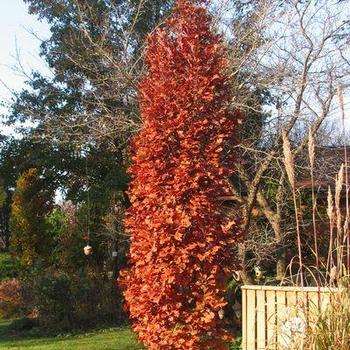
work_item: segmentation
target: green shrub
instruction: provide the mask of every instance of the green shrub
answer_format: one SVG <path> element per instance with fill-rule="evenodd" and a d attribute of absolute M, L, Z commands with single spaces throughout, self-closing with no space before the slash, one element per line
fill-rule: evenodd
<path fill-rule="evenodd" d="M 241 336 L 238 336 L 235 340 L 230 346 L 230 350 L 240 350 L 241 348 L 241 343 L 242 339 Z"/>
<path fill-rule="evenodd" d="M 65 329 L 87 327 L 93 326 L 97 323 L 114 323 L 122 321 L 122 316 L 118 305 L 113 281 L 100 274 L 90 275 L 86 272 L 74 273 L 69 273 L 53 271 L 45 271 L 47 272 L 35 273 L 28 277 L 25 283 L 25 300 L 32 310 L 36 310 L 40 326 L 45 327 L 59 329 Z"/>
<path fill-rule="evenodd" d="M 10 332 L 11 331 L 18 332 L 30 330 L 36 326 L 38 325 L 36 319 L 28 318 L 29 317 L 25 317 L 23 318 L 17 319 L 12 321 L 8 328 Z"/>
<path fill-rule="evenodd" d="M 11 233 L 10 244 L 11 251 L 20 259 L 21 265 L 26 266 L 30 266 L 38 261 L 47 262 L 51 254 L 51 250 L 49 248 L 52 244 L 52 238 L 48 230 L 47 216 L 52 209 L 53 194 L 51 188 L 49 191 L 42 175 L 36 168 L 31 168 L 22 174 L 18 179 L 16 183 L 16 189 L 13 195 L 11 207 L 11 213 L 9 223 Z"/>
<path fill-rule="evenodd" d="M 23 316 L 25 312 L 25 305 L 24 301 L 22 297 L 22 286 L 20 282 L 16 279 L 9 279 L 0 281 L 0 318 L 10 318 Z"/>
<path fill-rule="evenodd" d="M 19 270 L 19 264 L 18 260 L 17 260 L 9 254 L 7 253 L 0 253 L 0 281 L 6 279 L 16 278 L 18 276 Z"/>

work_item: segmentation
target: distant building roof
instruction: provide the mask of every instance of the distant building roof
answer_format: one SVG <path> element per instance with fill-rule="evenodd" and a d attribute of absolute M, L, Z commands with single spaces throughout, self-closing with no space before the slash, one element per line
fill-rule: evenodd
<path fill-rule="evenodd" d="M 315 160 L 314 179 L 313 188 L 323 191 L 327 191 L 329 186 L 334 189 L 336 178 L 342 164 L 346 165 L 345 164 L 345 151 L 343 147 L 317 147 L 315 153 Z M 312 189 L 312 183 L 310 171 L 307 168 L 304 175 L 299 176 L 299 179 L 296 180 L 296 188 L 301 189 Z M 347 170 L 348 177 L 350 180 L 350 148 L 346 147 L 348 163 Z M 345 176 L 344 179 L 345 182 Z"/>

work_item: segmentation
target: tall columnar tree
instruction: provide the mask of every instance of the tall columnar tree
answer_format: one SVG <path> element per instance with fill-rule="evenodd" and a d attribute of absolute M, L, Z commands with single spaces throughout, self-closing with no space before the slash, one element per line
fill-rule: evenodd
<path fill-rule="evenodd" d="M 48 231 L 47 220 L 47 216 L 52 207 L 53 193 L 45 188 L 43 179 L 37 169 L 31 168 L 22 174 L 17 181 L 16 188 L 14 193 L 11 207 L 10 222 L 10 229 L 11 233 L 10 246 L 11 250 L 23 265 L 31 265 L 39 260 L 44 261 L 47 259 L 50 253 L 51 238 Z"/>
<path fill-rule="evenodd" d="M 226 342 L 229 338 L 222 312 L 226 302 L 223 296 L 233 263 L 232 248 L 238 233 L 234 222 L 228 222 L 221 211 L 219 197 L 228 192 L 227 179 L 229 173 L 227 161 L 230 157 L 227 145 L 232 142 L 234 129 L 238 121 L 238 113 L 230 111 L 230 88 L 225 70 L 227 63 L 225 50 L 220 36 L 211 32 L 211 19 L 205 6 L 195 4 L 191 1 L 179 0 L 173 15 L 164 25 L 149 36 L 146 57 L 148 72 L 140 87 L 140 105 L 144 128 L 133 140 L 133 164 L 130 169 L 132 180 L 130 195 L 132 205 L 126 215 L 126 229 L 131 234 L 130 267 L 120 275 L 127 307 L 133 320 L 133 328 L 141 340 L 150 350 L 167 349 L 179 349 L 194 350 L 227 348 Z"/>

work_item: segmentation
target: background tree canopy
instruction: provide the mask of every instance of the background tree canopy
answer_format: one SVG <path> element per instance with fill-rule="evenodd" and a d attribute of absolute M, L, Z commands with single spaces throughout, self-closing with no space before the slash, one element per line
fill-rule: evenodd
<path fill-rule="evenodd" d="M 50 77 L 33 70 L 28 78 L 27 87 L 15 94 L 8 118 L 9 125 L 22 124 L 15 137 L 3 137 L 0 153 L 0 217 L 1 248 L 20 258 L 23 268 L 10 276 L 19 277 L 26 290 L 25 297 L 28 310 L 38 309 L 44 324 L 56 324 L 63 327 L 86 322 L 92 311 L 83 305 L 101 306 L 93 312 L 99 321 L 121 318 L 120 303 L 114 281 L 125 261 L 128 240 L 123 233 L 123 213 L 129 202 L 125 192 L 129 180 L 125 170 L 128 164 L 126 151 L 128 137 L 138 129 L 137 82 L 143 70 L 142 52 L 145 38 L 168 13 L 172 6 L 173 1 L 26 1 L 30 13 L 36 14 L 50 25 L 51 36 L 41 43 L 40 55 L 51 70 Z M 87 243 L 93 247 L 93 254 L 87 258 L 83 254 L 83 248 Z M 48 206 L 44 208 L 42 200 L 44 192 Z M 72 294 L 72 300 L 66 300 L 66 294 Z"/>

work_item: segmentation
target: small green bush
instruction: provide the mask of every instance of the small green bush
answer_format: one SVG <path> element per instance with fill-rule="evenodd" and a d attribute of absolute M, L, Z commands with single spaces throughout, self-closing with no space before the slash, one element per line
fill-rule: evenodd
<path fill-rule="evenodd" d="M 18 276 L 19 270 L 19 264 L 18 260 L 17 260 L 9 254 L 7 253 L 0 253 L 0 281 L 6 279 L 16 278 Z"/>
<path fill-rule="evenodd" d="M 230 345 L 230 350 L 240 350 L 241 348 L 241 343 L 242 339 L 240 335 L 239 337 L 236 338 L 234 342 Z"/>
<path fill-rule="evenodd" d="M 114 284 L 112 280 L 100 274 L 90 275 L 86 272 L 81 272 L 69 273 L 53 271 L 47 271 L 39 273 L 38 272 L 27 278 L 25 282 L 25 300 L 32 310 L 37 313 L 40 327 L 60 329 L 81 328 L 90 327 L 98 323 L 118 323 L 122 321 L 122 315 L 117 301 Z"/>
<path fill-rule="evenodd" d="M 22 286 L 19 280 L 15 279 L 9 279 L 0 281 L 0 318 L 7 318 L 20 317 L 24 315 L 26 309 L 22 295 Z"/>
<path fill-rule="evenodd" d="M 10 330 L 8 331 L 18 332 L 30 330 L 38 325 L 36 319 L 28 318 L 29 317 L 26 317 L 18 319 L 12 321 L 8 328 Z"/>

